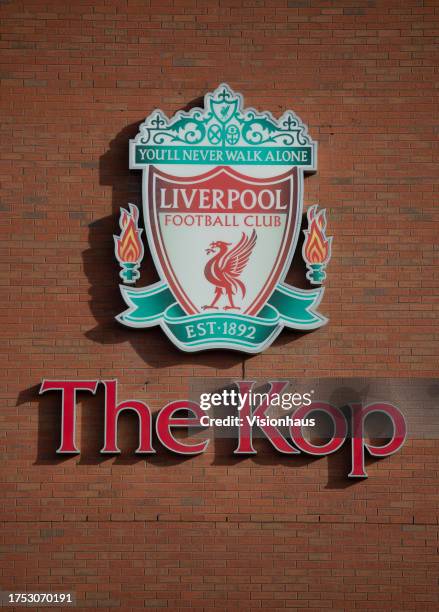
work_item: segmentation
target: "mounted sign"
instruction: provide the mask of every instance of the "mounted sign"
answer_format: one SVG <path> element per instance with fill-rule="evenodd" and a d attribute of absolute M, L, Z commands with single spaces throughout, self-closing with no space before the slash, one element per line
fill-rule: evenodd
<path fill-rule="evenodd" d="M 323 288 L 304 290 L 287 285 L 284 280 L 296 248 L 302 220 L 303 174 L 316 169 L 316 145 L 307 134 L 307 129 L 292 112 L 287 112 L 277 121 L 269 114 L 243 108 L 242 97 L 225 84 L 205 96 L 205 109 L 194 109 L 187 113 L 180 111 L 170 120 L 158 109 L 141 125 L 139 134 L 130 143 L 130 169 L 143 169 L 143 211 L 148 242 L 161 281 L 148 287 L 136 288 L 121 286 L 122 296 L 130 308 L 116 318 L 124 325 L 140 328 L 160 325 L 175 345 L 186 352 L 222 347 L 251 353 L 260 352 L 270 345 L 284 327 L 305 330 L 318 328 L 328 321 L 316 311 L 323 294 Z M 129 211 L 121 210 L 121 236 L 115 236 L 116 256 L 122 267 L 121 276 L 125 284 L 133 284 L 139 277 L 138 269 L 143 255 L 138 208 L 130 204 Z M 325 237 L 326 214 L 313 205 L 308 212 L 308 228 L 302 253 L 308 268 L 307 278 L 314 284 L 320 284 L 325 278 L 324 268 L 330 257 L 331 240 Z"/>
<path fill-rule="evenodd" d="M 366 450 L 373 457 L 381 458 L 389 456 L 400 450 L 406 440 L 407 428 L 404 416 L 398 408 L 387 402 L 374 402 L 364 406 L 358 402 L 350 404 L 348 412 L 326 402 L 304 402 L 285 419 L 289 419 L 287 430 L 281 431 L 278 420 L 270 418 L 269 414 L 272 404 L 288 385 L 286 381 L 270 381 L 268 392 L 261 395 L 260 403 L 256 406 L 252 405 L 251 395 L 255 386 L 255 381 L 236 381 L 235 385 L 242 402 L 233 417 L 233 430 L 238 439 L 234 455 L 257 455 L 253 442 L 258 429 L 276 450 L 286 456 L 296 456 L 302 453 L 319 457 L 332 454 L 337 451 L 349 440 L 351 447 L 351 469 L 348 475 L 353 478 L 367 478 L 365 462 Z M 104 412 L 104 445 L 100 452 L 104 454 L 116 454 L 121 452 L 117 440 L 118 423 L 120 414 L 127 411 L 136 413 L 139 424 L 139 443 L 136 453 L 147 454 L 155 453 L 152 432 L 155 424 L 156 435 L 161 444 L 170 451 L 182 455 L 194 455 L 206 452 L 210 441 L 208 437 L 194 440 L 189 437 L 175 436 L 173 429 L 188 429 L 193 434 L 195 430 L 210 428 L 219 419 L 210 419 L 200 403 L 188 400 L 174 400 L 163 407 L 153 416 L 148 405 L 138 400 L 118 401 L 117 380 L 81 380 L 75 381 L 43 380 L 40 390 L 40 394 L 50 391 L 61 391 L 61 444 L 56 453 L 69 454 L 81 453 L 76 444 L 76 411 L 77 393 L 86 391 L 95 394 L 100 384 L 105 387 Z M 313 419 L 309 419 L 310 415 L 327 417 L 332 423 L 332 431 L 325 442 L 317 445 L 302 431 Z M 386 441 L 377 445 L 366 438 L 366 420 L 371 414 L 378 415 L 391 425 Z"/>

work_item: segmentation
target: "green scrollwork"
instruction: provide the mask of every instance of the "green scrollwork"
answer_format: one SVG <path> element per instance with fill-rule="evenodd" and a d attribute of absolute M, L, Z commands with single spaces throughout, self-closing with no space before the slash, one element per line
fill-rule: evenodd
<path fill-rule="evenodd" d="M 268 112 L 260 113 L 253 109 L 243 109 L 242 104 L 242 97 L 225 84 L 218 87 L 216 91 L 205 95 L 205 109 L 196 108 L 187 112 L 179 110 L 170 121 L 160 109 L 148 117 L 140 127 L 140 131 L 133 144 L 149 145 L 188 146 L 193 145 L 227 147 L 247 146 L 262 147 L 275 145 L 289 147 L 311 147 L 314 151 L 314 144 L 308 135 L 306 126 L 290 111 L 277 120 Z"/>

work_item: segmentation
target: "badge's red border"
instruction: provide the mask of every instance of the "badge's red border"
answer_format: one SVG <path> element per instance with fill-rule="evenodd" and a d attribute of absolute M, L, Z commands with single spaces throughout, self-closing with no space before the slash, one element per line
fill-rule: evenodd
<path fill-rule="evenodd" d="M 221 171 L 226 171 L 242 182 L 250 180 L 255 183 L 265 184 L 269 181 L 278 182 L 289 177 L 293 178 L 291 206 L 289 213 L 289 222 L 288 233 L 284 235 L 282 248 L 280 249 L 268 281 L 261 290 L 244 314 L 254 316 L 258 314 L 269 298 L 278 283 L 286 262 L 291 250 L 292 240 L 298 220 L 298 175 L 296 166 L 279 176 L 258 178 L 241 174 L 229 166 L 218 166 L 203 174 L 192 176 L 177 176 L 166 173 L 151 164 L 148 175 L 148 201 L 147 205 L 149 214 L 150 225 L 155 253 L 160 263 L 161 269 L 165 275 L 172 292 L 182 307 L 188 315 L 199 314 L 200 312 L 181 287 L 167 256 L 165 249 L 159 245 L 164 244 L 159 225 L 156 221 L 152 180 L 153 176 L 157 175 L 169 180 L 178 179 L 180 183 L 193 183 L 199 180 L 204 180 Z M 294 210 L 296 214 L 294 219 L 291 218 Z M 167 270 L 171 274 L 166 274 Z"/>

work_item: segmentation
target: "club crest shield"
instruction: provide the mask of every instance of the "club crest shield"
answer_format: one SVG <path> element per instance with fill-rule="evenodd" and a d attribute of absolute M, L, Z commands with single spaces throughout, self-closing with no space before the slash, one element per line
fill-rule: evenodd
<path fill-rule="evenodd" d="M 233 117 L 237 110 L 239 100 L 236 98 L 229 100 L 231 97 L 227 90 L 223 90 L 218 100 L 212 99 L 211 102 L 211 108 L 214 115 L 221 123 L 225 124 L 229 122 L 232 117 Z M 215 129 L 212 128 L 214 124 L 210 127 L 211 135 L 217 133 Z M 219 131 L 218 136 L 222 133 Z"/>
<path fill-rule="evenodd" d="M 269 114 L 243 108 L 241 96 L 222 84 L 216 91 L 205 96 L 205 108 L 178 113 L 170 121 L 160 110 L 153 113 L 140 127 L 139 135 L 130 142 L 130 168 L 143 170 L 143 216 L 148 244 L 161 281 L 146 287 L 127 287 L 139 279 L 139 267 L 143 252 L 138 208 L 133 205 L 121 212 L 121 234 L 115 237 L 115 254 L 121 266 L 121 293 L 129 308 L 117 317 L 122 324 L 138 328 L 160 325 L 176 346 L 185 351 L 197 351 L 212 348 L 224 348 L 253 353 L 268 347 L 284 326 L 306 330 L 319 327 L 328 321 L 316 311 L 324 288 L 300 289 L 285 284 L 284 280 L 296 248 L 302 222 L 303 172 L 316 170 L 316 145 L 307 134 L 307 129 L 293 113 L 287 112 L 278 122 Z M 302 252 L 308 268 L 307 278 L 313 284 L 321 284 L 330 255 L 330 239 L 326 238 L 326 216 L 313 205 L 308 212 L 308 227 Z"/>

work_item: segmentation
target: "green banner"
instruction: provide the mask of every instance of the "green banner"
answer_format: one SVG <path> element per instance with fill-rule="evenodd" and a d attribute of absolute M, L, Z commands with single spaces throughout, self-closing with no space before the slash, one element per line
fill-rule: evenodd
<path fill-rule="evenodd" d="M 200 164 L 229 165 L 271 165 L 312 166 L 312 146 L 304 146 L 261 147 L 253 146 L 199 146 L 195 145 L 187 146 L 142 145 L 136 144 L 135 149 L 135 164 L 141 166 L 149 164 L 182 164 L 195 165 Z"/>
<path fill-rule="evenodd" d="M 323 288 L 303 290 L 280 283 L 266 304 L 256 316 L 219 312 L 187 315 L 176 301 L 167 284 L 160 282 L 151 286 L 137 289 L 120 286 L 121 293 L 129 308 L 117 317 L 120 322 L 131 327 L 141 328 L 160 325 L 175 344 L 184 351 L 192 351 L 213 348 L 224 348 L 250 352 L 259 352 L 272 342 L 284 326 L 294 329 L 304 330 L 317 328 L 326 323 L 326 319 L 314 310 L 318 305 L 323 294 Z"/>

